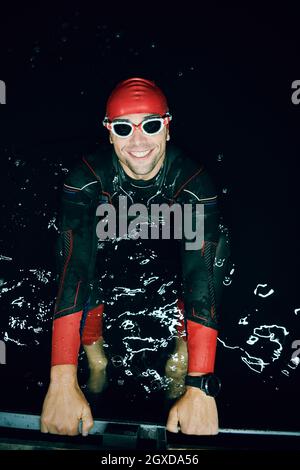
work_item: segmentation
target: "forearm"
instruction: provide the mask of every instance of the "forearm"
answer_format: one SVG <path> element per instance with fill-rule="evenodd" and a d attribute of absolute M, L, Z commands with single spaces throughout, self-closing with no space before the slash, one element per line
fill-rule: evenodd
<path fill-rule="evenodd" d="M 217 342 L 217 337 L 218 333 L 217 330 L 205 326 L 189 320 L 187 322 L 187 337 L 188 359 L 188 375 L 196 375 L 208 373 L 215 371 L 214 370 Z"/>
<path fill-rule="evenodd" d="M 218 210 L 209 208 L 204 221 L 205 227 L 204 240 L 200 249 L 192 251 L 183 251 L 184 298 L 188 344 L 188 374 L 203 374 L 213 372 L 214 368 L 217 342 L 218 328 L 218 319 L 217 314 L 214 278 L 214 264 L 218 235 Z"/>
<path fill-rule="evenodd" d="M 81 311 L 55 319 L 53 322 L 52 343 L 52 349 L 51 366 L 72 365 L 77 367 L 80 344 L 80 326 L 82 315 L 82 309 Z"/>

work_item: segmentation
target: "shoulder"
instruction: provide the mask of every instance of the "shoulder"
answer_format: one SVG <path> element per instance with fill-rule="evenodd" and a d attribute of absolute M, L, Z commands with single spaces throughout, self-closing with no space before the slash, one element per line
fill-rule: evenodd
<path fill-rule="evenodd" d="M 63 189 L 65 197 L 75 197 L 77 195 L 84 195 L 92 199 L 94 193 L 101 191 L 102 186 L 101 175 L 106 164 L 108 164 L 109 154 L 109 148 L 106 146 L 102 146 L 92 153 L 83 154 L 79 161 L 76 162 L 65 179 Z"/>
<path fill-rule="evenodd" d="M 169 149 L 169 158 L 170 172 L 173 173 L 172 177 L 177 175 L 177 180 L 175 196 L 178 196 L 184 193 L 191 193 L 197 200 L 201 200 L 217 199 L 217 191 L 216 186 L 210 174 L 205 165 L 200 162 L 196 162 L 185 150 L 173 145 Z"/>
<path fill-rule="evenodd" d="M 82 155 L 80 159 L 74 164 L 65 180 L 65 184 L 73 187 L 77 189 L 82 190 L 84 186 L 93 182 L 97 182 L 101 179 L 100 175 L 102 167 L 107 163 L 109 156 L 109 147 L 103 145 L 93 152 Z"/>

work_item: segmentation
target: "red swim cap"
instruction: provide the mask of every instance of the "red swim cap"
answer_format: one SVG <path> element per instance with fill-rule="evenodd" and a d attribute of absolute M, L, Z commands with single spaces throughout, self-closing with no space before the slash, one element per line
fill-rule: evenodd
<path fill-rule="evenodd" d="M 141 78 L 130 78 L 118 84 L 111 94 L 107 102 L 106 111 L 106 118 L 112 120 L 122 115 L 140 113 L 158 114 L 162 116 L 168 112 L 168 107 L 166 98 L 160 88 L 152 81 Z"/>

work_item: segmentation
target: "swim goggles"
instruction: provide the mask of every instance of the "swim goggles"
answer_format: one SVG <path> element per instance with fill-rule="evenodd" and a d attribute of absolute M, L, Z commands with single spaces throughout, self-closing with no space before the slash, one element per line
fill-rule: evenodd
<path fill-rule="evenodd" d="M 115 135 L 122 138 L 127 138 L 131 136 L 135 130 L 139 128 L 146 135 L 152 136 L 160 133 L 164 126 L 168 125 L 172 118 L 171 114 L 167 113 L 163 116 L 159 117 L 153 117 L 145 118 L 141 123 L 137 125 L 127 120 L 117 119 L 110 121 L 107 117 L 103 121 L 103 125 Z"/>

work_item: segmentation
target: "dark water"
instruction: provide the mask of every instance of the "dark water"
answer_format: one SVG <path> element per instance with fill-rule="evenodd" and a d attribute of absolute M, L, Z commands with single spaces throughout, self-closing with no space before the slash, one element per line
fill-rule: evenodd
<path fill-rule="evenodd" d="M 6 183 L 10 190 L 4 193 L 2 212 L 5 216 L 1 242 L 1 334 L 6 346 L 6 364 L 0 367 L 2 389 L 1 396 L 3 408 L 39 412 L 48 381 L 52 311 L 57 288 L 53 258 L 54 243 L 57 235 L 56 221 L 58 205 L 58 190 L 67 172 L 66 164 L 45 157 L 33 164 L 25 157 L 17 157 L 4 149 L 5 169 L 8 176 Z M 224 281 L 224 296 L 221 311 L 221 328 L 218 341 L 217 370 L 223 381 L 223 390 L 218 402 L 222 426 L 231 426 L 293 428 L 298 425 L 294 414 L 287 415 L 279 405 L 281 400 L 290 397 L 286 407 L 292 411 L 299 357 L 292 358 L 292 342 L 297 339 L 298 308 L 293 296 L 288 297 L 290 284 L 278 279 L 278 275 L 264 266 L 264 272 L 260 273 L 262 260 L 253 265 L 246 250 L 237 257 L 237 251 L 233 250 L 233 257 Z M 117 264 L 104 266 L 105 277 L 118 276 L 115 288 L 111 293 L 105 324 L 105 345 L 123 360 L 123 368 L 109 371 L 122 386 L 111 387 L 104 395 L 109 405 L 101 406 L 103 399 L 94 402 L 100 416 L 128 414 L 133 417 L 159 420 L 165 413 L 163 398 L 159 394 L 166 386 L 163 364 L 172 348 L 180 313 L 175 303 L 180 294 L 180 280 L 169 274 L 172 270 L 161 271 L 161 265 L 176 265 L 177 261 L 173 249 L 160 251 L 155 247 L 123 240 L 111 248 L 118 252 L 114 259 Z M 81 381 L 84 389 L 87 376 L 87 366 L 84 352 L 81 352 L 79 363 Z M 128 396 L 126 413 L 114 395 L 123 397 Z M 223 197 L 223 203 L 228 206 L 231 201 Z M 216 165 L 225 163 L 218 157 Z M 223 260 L 215 260 L 221 265 Z"/>

